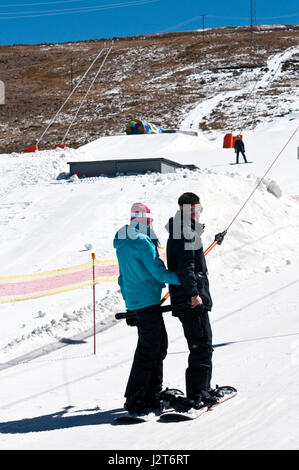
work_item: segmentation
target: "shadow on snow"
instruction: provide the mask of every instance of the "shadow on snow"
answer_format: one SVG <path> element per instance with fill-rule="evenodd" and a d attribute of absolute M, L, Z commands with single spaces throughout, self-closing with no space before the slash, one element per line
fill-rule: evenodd
<path fill-rule="evenodd" d="M 85 426 L 89 426 L 105 424 L 109 424 L 124 411 L 123 408 L 119 408 L 110 410 L 102 411 L 98 408 L 82 410 L 77 411 L 73 413 L 69 411 L 73 406 L 68 406 L 58 412 L 31 418 L 26 418 L 18 420 L 6 422 L 0 422 L 0 434 L 25 434 L 35 432 L 54 431 L 54 430 L 78 427 Z M 86 413 L 84 414 L 75 414 L 76 413 Z"/>

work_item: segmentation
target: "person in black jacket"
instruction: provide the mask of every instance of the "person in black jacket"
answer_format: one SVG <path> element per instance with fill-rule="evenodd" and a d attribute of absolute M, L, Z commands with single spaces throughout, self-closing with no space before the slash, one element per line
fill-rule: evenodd
<path fill-rule="evenodd" d="M 188 366 L 185 373 L 186 389 L 186 395 L 190 402 L 201 403 L 210 406 L 217 402 L 217 390 L 211 390 L 212 362 L 212 332 L 209 317 L 209 312 L 212 308 L 212 299 L 210 294 L 207 267 L 202 245 L 201 236 L 205 226 L 198 221 L 202 208 L 199 197 L 193 193 L 185 193 L 178 198 L 179 209 L 173 218 L 170 218 L 166 228 L 170 234 L 167 244 L 167 257 L 168 269 L 177 273 L 181 285 L 170 285 L 169 288 L 172 305 L 179 305 L 173 311 L 173 315 L 178 317 L 183 326 L 184 334 L 188 344 L 189 350 Z"/>
<path fill-rule="evenodd" d="M 249 163 L 248 162 L 245 155 L 245 147 L 240 135 L 238 135 L 234 145 L 234 147 L 236 155 L 236 164 L 239 164 L 239 153 L 241 152 L 242 155 L 245 163 Z"/>

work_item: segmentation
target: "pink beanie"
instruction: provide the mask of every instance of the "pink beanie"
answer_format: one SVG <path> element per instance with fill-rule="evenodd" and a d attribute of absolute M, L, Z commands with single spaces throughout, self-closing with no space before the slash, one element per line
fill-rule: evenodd
<path fill-rule="evenodd" d="M 149 208 L 145 205 L 141 203 L 134 203 L 131 208 L 131 221 L 136 219 L 136 222 L 139 222 L 144 225 L 149 226 L 150 223 L 152 219 L 151 213 Z"/>

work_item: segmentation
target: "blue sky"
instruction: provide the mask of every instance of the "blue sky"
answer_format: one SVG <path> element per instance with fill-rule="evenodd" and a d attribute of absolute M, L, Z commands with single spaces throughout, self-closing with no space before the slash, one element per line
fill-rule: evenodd
<path fill-rule="evenodd" d="M 0 0 L 0 44 L 16 44 L 23 43 L 28 44 L 73 41 L 155 33 L 160 32 L 189 30 L 201 28 L 203 18 L 199 15 L 205 14 L 205 27 L 213 27 L 246 25 L 250 24 L 250 0 L 226 0 L 207 1 L 193 0 L 63 0 Z M 285 2 L 274 0 L 256 1 L 257 24 L 298 24 L 298 0 L 289 0 Z"/>

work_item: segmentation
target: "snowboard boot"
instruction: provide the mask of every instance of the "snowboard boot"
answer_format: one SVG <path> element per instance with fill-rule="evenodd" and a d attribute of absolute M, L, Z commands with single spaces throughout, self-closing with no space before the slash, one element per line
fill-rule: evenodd
<path fill-rule="evenodd" d="M 221 389 L 220 390 L 218 385 L 216 385 L 216 387 L 214 389 L 210 388 L 209 391 L 209 395 L 217 398 L 220 399 L 224 397 L 224 393 Z"/>
<path fill-rule="evenodd" d="M 171 400 L 170 404 L 173 409 L 178 412 L 188 412 L 190 409 L 195 407 L 197 402 L 194 400 L 184 396 L 177 396 Z"/>
<path fill-rule="evenodd" d="M 161 414 L 162 410 L 162 400 L 160 397 L 160 392 L 144 396 L 133 399 L 127 399 L 123 407 L 130 413 L 135 414 L 148 414 L 150 413 Z"/>
<path fill-rule="evenodd" d="M 201 399 L 205 406 L 207 406 L 209 408 L 217 404 L 224 395 L 222 391 L 220 390 L 218 390 L 218 386 L 217 385 L 215 389 L 211 389 L 208 391 L 201 391 Z"/>
<path fill-rule="evenodd" d="M 146 404 L 149 410 L 149 412 L 153 412 L 157 415 L 161 414 L 163 410 L 163 405 L 162 401 L 160 397 L 160 393 L 158 393 L 153 396 L 153 397 L 146 399 Z"/>
<path fill-rule="evenodd" d="M 184 413 L 188 412 L 192 409 L 198 410 L 199 409 L 205 406 L 201 398 L 196 399 L 196 400 L 183 396 L 178 396 L 172 400 L 171 405 L 177 412 L 181 412 Z"/>
<path fill-rule="evenodd" d="M 141 398 L 139 399 L 131 400 L 127 399 L 124 405 L 124 409 L 130 413 L 131 414 L 144 415 L 149 413 L 150 411 L 146 401 Z"/>
<path fill-rule="evenodd" d="M 181 390 L 177 389 L 172 389 L 166 388 L 166 389 L 160 392 L 159 397 L 161 401 L 161 405 L 164 410 L 172 407 L 172 403 L 175 398 L 178 397 L 182 397 L 185 395 L 184 394 Z"/>

